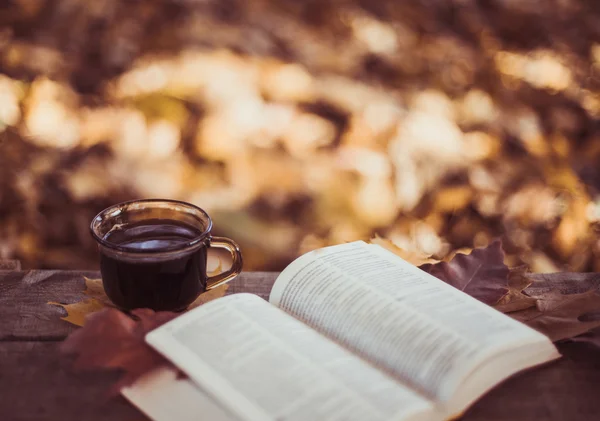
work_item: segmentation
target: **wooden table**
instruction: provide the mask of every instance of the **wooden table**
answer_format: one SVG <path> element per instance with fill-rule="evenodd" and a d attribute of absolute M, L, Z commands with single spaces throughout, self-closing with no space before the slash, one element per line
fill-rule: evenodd
<path fill-rule="evenodd" d="M 61 320 L 65 312 L 57 306 L 47 305 L 47 301 L 76 302 L 83 298 L 84 283 L 83 276 L 100 277 L 97 272 L 43 271 L 18 271 L 0 270 L 0 421 L 102 421 L 133 421 L 147 419 L 122 398 L 102 399 L 103 393 L 118 374 L 114 372 L 86 373 L 75 373 L 70 370 L 69 365 L 57 352 L 57 346 L 75 327 Z M 518 421 L 549 420 L 600 421 L 600 350 L 585 344 L 570 343 L 559 346 L 564 358 L 548 366 L 524 373 L 507 381 L 490 392 L 465 414 L 463 420 L 505 420 Z M 229 293 L 252 292 L 266 298 L 277 273 L 254 272 L 243 274 L 231 283 Z"/>

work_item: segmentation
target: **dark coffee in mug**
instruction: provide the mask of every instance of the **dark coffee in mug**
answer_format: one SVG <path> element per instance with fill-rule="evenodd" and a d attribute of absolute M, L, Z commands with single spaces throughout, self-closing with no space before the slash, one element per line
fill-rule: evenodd
<path fill-rule="evenodd" d="M 147 199 L 113 205 L 99 213 L 92 221 L 90 228 L 93 238 L 97 241 L 100 253 L 100 266 L 104 289 L 109 299 L 118 307 L 124 310 L 148 308 L 158 311 L 182 311 L 203 292 L 223 284 L 236 277 L 242 271 L 242 257 L 238 246 L 231 239 L 211 236 L 212 220 L 205 211 L 191 204 L 179 201 L 159 199 Z M 232 267 L 216 275 L 209 276 L 206 271 L 208 254 L 211 248 L 227 249 L 232 256 Z"/>
<path fill-rule="evenodd" d="M 178 254 L 166 258 L 149 256 L 144 259 L 123 260 L 113 255 L 101 254 L 100 263 L 105 291 L 117 307 L 128 309 L 146 307 L 158 310 L 182 310 L 192 303 L 198 295 L 206 289 L 206 275 L 207 247 L 203 246 L 194 251 Z M 190 225 L 175 220 L 161 219 L 149 219 L 143 221 L 130 223 L 116 226 L 103 237 L 105 241 L 134 250 L 159 251 L 180 246 L 201 235 L 201 231 Z"/>

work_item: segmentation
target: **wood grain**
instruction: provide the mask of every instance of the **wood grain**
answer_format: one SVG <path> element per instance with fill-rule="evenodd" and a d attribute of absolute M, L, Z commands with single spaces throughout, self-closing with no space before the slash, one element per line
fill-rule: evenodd
<path fill-rule="evenodd" d="M 590 421 L 599 419 L 600 407 L 600 350 L 590 346 L 582 347 L 574 343 L 559 344 L 559 351 L 564 355 L 561 360 L 519 374 L 509 379 L 494 389 L 475 404 L 462 419 L 469 421 L 562 421 L 569 420 Z"/>
<path fill-rule="evenodd" d="M 108 401 L 103 398 L 105 392 L 119 373 L 115 372 L 72 372 L 66 359 L 58 354 L 56 342 L 0 342 L 0 414 L 9 415 L 6 421 L 106 421 L 132 421 L 146 419 L 120 397 Z M 475 404 L 462 418 L 466 421 L 562 421 L 570 419 L 581 421 L 596 421 L 600 412 L 599 388 L 600 382 L 600 354 L 596 349 L 578 344 L 568 344 L 560 347 L 565 356 L 562 360 L 543 367 L 520 374 L 497 387 Z"/>
<path fill-rule="evenodd" d="M 65 315 L 63 310 L 57 306 L 46 304 L 50 301 L 69 303 L 77 302 L 83 298 L 85 286 L 83 276 L 98 276 L 98 272 L 43 271 L 32 270 L 14 272 L 10 271 L 0 272 L 0 326 L 0 341 L 7 340 L 35 340 L 42 341 L 63 339 L 75 328 L 59 318 Z"/>
<path fill-rule="evenodd" d="M 84 283 L 83 276 L 98 277 L 96 272 L 32 271 L 0 271 L 0 386 L 0 419 L 10 421 L 134 421 L 147 419 L 122 398 L 105 400 L 104 393 L 117 376 L 118 372 L 73 372 L 66 357 L 59 355 L 57 348 L 61 340 L 75 328 L 60 319 L 64 312 L 58 307 L 46 305 L 47 301 L 74 302 L 83 298 Z M 559 347 L 564 356 L 560 361 L 521 374 L 501 384 L 476 403 L 462 418 L 467 421 L 561 421 L 565 420 L 596 421 L 600 413 L 600 350 L 587 344 L 569 343 Z M 244 273 L 232 282 L 228 293 L 251 292 L 267 298 L 277 273 Z"/>
<path fill-rule="evenodd" d="M 65 303 L 73 303 L 87 298 L 83 292 L 85 288 L 84 276 L 92 278 L 100 278 L 99 272 L 79 271 L 0 271 L 0 337 L 0 341 L 7 340 L 63 340 L 75 327 L 59 318 L 66 315 L 63 309 L 57 306 L 46 304 L 50 301 Z M 242 292 L 252 292 L 266 299 L 278 273 L 270 272 L 249 272 L 242 274 L 230 282 L 228 294 Z"/>
<path fill-rule="evenodd" d="M 106 398 L 106 387 L 118 377 L 118 372 L 73 372 L 69 367 L 69 361 L 57 353 L 58 342 L 0 342 L 0 419 L 7 421 L 131 421 L 147 419 L 122 398 L 110 399 Z"/>

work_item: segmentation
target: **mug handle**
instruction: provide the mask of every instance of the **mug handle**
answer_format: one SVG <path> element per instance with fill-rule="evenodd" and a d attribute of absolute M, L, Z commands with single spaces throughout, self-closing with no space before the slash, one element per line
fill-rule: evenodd
<path fill-rule="evenodd" d="M 232 280 L 242 271 L 243 261 L 241 252 L 238 245 L 233 240 L 223 237 L 210 237 L 209 242 L 209 247 L 222 248 L 227 250 L 231 253 L 232 259 L 232 264 L 230 269 L 214 276 L 208 277 L 206 290 L 211 290 Z"/>

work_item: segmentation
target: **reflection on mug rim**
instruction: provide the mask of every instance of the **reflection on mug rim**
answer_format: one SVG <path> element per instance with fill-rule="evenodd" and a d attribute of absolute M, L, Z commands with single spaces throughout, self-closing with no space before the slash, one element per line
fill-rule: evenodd
<path fill-rule="evenodd" d="M 172 256 L 172 252 L 190 251 L 206 244 L 207 240 L 210 241 L 210 232 L 212 228 L 212 220 L 206 211 L 199 207 L 190 203 L 169 199 L 141 199 L 123 202 L 112 205 L 99 212 L 92 220 L 89 228 L 92 236 L 103 250 L 112 254 L 118 255 L 122 258 L 128 255 L 140 257 L 142 255 L 150 256 L 154 259 L 162 257 Z M 184 243 L 158 250 L 146 250 L 142 249 L 132 250 L 126 247 L 106 240 L 99 235 L 96 231 L 100 224 L 107 219 L 114 218 L 124 211 L 131 210 L 135 210 L 135 205 L 150 205 L 154 204 L 171 205 L 186 208 L 201 215 L 201 217 L 206 219 L 206 226 L 200 235 Z M 177 213 L 177 208 L 172 210 Z"/>

